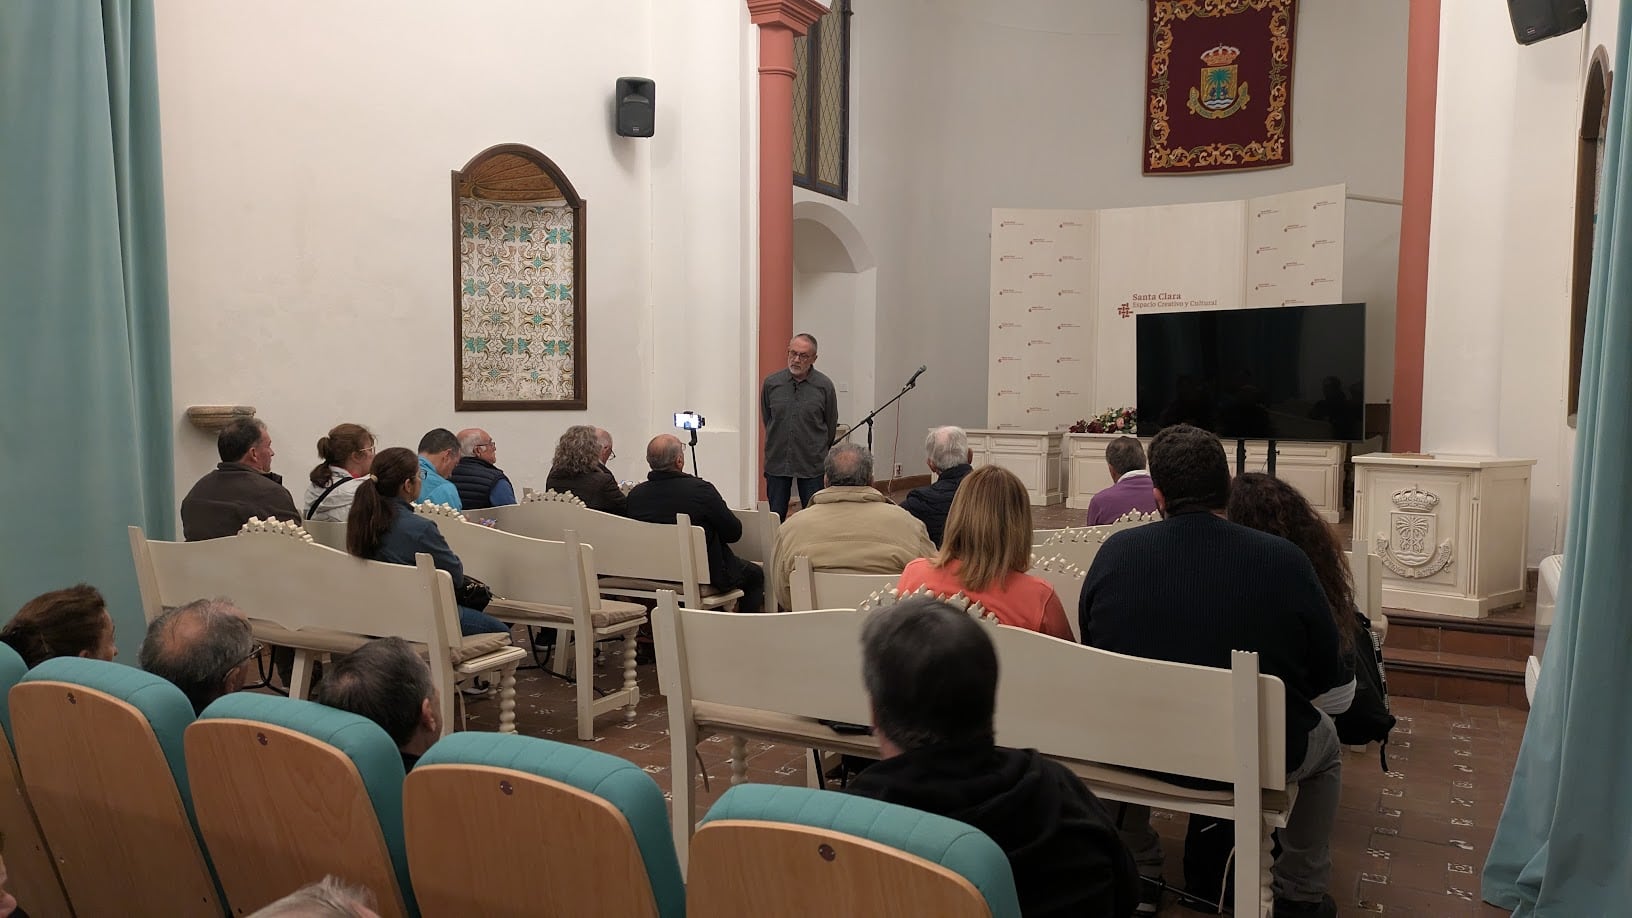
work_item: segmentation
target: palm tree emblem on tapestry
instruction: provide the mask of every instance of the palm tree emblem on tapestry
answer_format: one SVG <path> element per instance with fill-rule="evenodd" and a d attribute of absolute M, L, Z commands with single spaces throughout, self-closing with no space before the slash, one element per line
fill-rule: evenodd
<path fill-rule="evenodd" d="M 1200 86 L 1190 88 L 1187 109 L 1202 118 L 1215 119 L 1227 118 L 1238 111 L 1250 101 L 1247 84 L 1238 80 L 1238 70 L 1235 62 L 1241 53 L 1239 48 L 1219 44 L 1200 55 L 1204 65 L 1200 72 Z"/>

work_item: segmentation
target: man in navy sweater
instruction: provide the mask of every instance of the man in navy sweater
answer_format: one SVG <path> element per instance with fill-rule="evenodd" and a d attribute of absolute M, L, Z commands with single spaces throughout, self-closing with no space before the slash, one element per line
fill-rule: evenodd
<path fill-rule="evenodd" d="M 1258 652 L 1260 670 L 1285 682 L 1287 779 L 1299 785 L 1298 797 L 1287 827 L 1279 832 L 1281 852 L 1273 867 L 1277 918 L 1336 915 L 1335 903 L 1327 893 L 1330 876 L 1329 839 L 1338 801 L 1342 765 L 1332 715 L 1346 708 L 1354 687 L 1340 657 L 1334 619 L 1309 560 L 1292 542 L 1223 519 L 1230 481 L 1224 450 L 1214 434 L 1186 425 L 1164 428 L 1150 445 L 1149 464 L 1156 499 L 1164 520 L 1114 534 L 1099 551 L 1086 577 L 1078 607 L 1084 644 L 1124 654 L 1228 669 L 1232 649 Z M 1145 876 L 1160 875 L 1160 850 L 1146 812 L 1123 821 L 1128 843 Z"/>

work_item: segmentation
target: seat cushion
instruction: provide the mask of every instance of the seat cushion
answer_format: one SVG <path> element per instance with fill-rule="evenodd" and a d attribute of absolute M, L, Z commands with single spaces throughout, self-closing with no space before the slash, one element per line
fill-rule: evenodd
<path fill-rule="evenodd" d="M 654 593 L 663 589 L 684 595 L 684 585 L 678 581 L 664 581 L 625 577 L 603 576 L 598 578 L 599 588 L 603 591 L 622 591 Z M 732 591 L 725 590 L 710 584 L 699 584 L 700 595 L 705 598 L 715 597 Z"/>
<path fill-rule="evenodd" d="M 572 623 L 572 611 L 570 607 L 561 605 L 527 602 L 495 597 L 486 609 L 489 614 L 502 620 L 524 623 L 533 620 L 548 622 Z M 646 607 L 637 603 L 608 600 L 602 600 L 599 608 L 591 611 L 591 628 L 602 629 L 627 622 L 643 619 L 648 615 Z"/>
<path fill-rule="evenodd" d="M 831 791 L 762 784 L 744 784 L 730 788 L 702 819 L 700 826 L 716 820 L 743 820 L 788 823 L 834 831 L 883 844 L 949 869 L 968 880 L 984 897 L 994 918 L 1017 918 L 1021 915 L 1008 856 L 988 835 L 965 823 L 911 808 Z"/>
<path fill-rule="evenodd" d="M 693 702 L 693 718 L 699 727 L 712 732 L 746 736 L 771 742 L 812 747 L 875 758 L 879 756 L 876 737 L 865 734 L 841 734 L 816 719 L 765 710 L 704 702 Z"/>
<path fill-rule="evenodd" d="M 442 738 L 422 757 L 417 766 L 473 764 L 515 770 L 558 781 L 608 801 L 629 822 L 661 915 L 684 915 L 685 890 L 670 831 L 666 802 L 660 789 L 641 768 L 624 759 L 593 750 L 537 738 L 462 731 Z"/>
<path fill-rule="evenodd" d="M 463 637 L 460 643 L 450 648 L 453 664 L 457 665 L 467 660 L 476 658 L 512 645 L 512 637 L 509 631 L 476 634 Z"/>
<path fill-rule="evenodd" d="M 324 629 L 304 629 L 294 631 L 259 620 L 252 620 L 255 636 L 266 643 L 278 646 L 297 647 L 321 653 L 342 654 L 349 653 L 374 638 L 347 632 L 331 631 Z M 465 661 L 510 645 L 512 641 L 510 632 L 493 632 L 466 636 L 456 645 L 450 647 L 451 663 L 456 666 Z M 424 652 L 424 645 L 411 642 L 419 651 Z"/>

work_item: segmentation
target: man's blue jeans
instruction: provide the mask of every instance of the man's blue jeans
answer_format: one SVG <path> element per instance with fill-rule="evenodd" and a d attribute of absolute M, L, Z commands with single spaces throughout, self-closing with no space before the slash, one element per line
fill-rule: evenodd
<path fill-rule="evenodd" d="M 797 481 L 799 494 L 802 507 L 809 507 L 814 496 L 822 487 L 824 479 L 820 476 L 809 478 L 796 478 L 789 476 L 774 476 L 766 473 L 767 495 L 770 508 L 782 520 L 786 519 L 794 482 Z"/>

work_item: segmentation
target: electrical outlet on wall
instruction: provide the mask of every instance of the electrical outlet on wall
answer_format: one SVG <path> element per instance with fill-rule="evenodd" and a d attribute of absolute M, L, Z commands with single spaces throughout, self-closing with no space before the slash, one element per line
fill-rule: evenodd
<path fill-rule="evenodd" d="M 898 478 L 902 477 L 903 473 L 903 466 L 900 464 L 896 464 L 894 467 L 894 477 Z"/>

